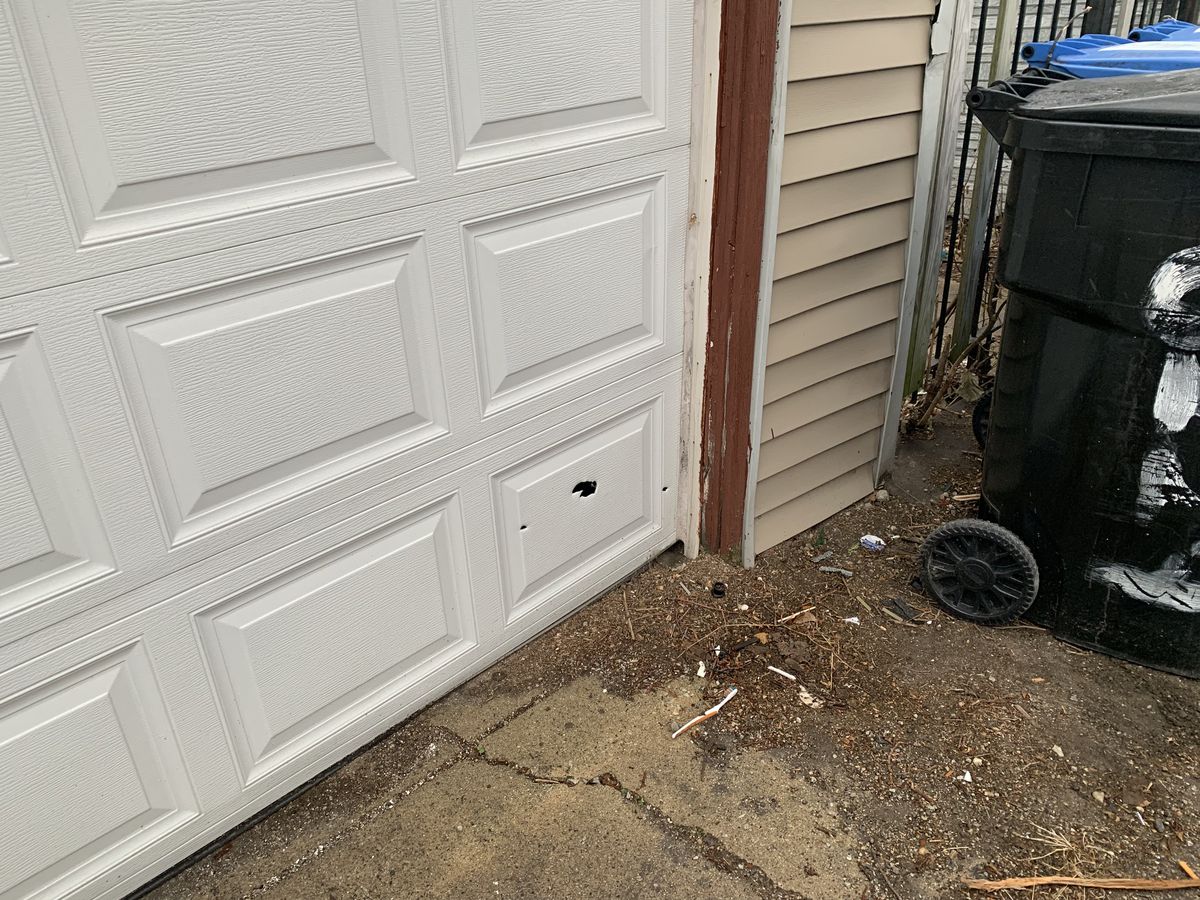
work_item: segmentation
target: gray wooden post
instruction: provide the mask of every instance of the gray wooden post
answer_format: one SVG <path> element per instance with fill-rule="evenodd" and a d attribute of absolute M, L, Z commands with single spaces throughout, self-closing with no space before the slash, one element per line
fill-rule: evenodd
<path fill-rule="evenodd" d="M 977 150 L 968 226 L 963 246 L 963 263 L 954 315 L 954 328 L 951 343 L 945 352 L 959 354 L 971 341 L 980 277 L 980 264 L 987 249 L 984 245 L 988 231 L 988 217 L 1000 150 L 999 144 L 979 125 L 980 134 Z M 989 70 L 989 83 L 1010 76 L 1013 51 L 1016 39 L 1016 28 L 1019 0 L 1000 0 Z"/>
<path fill-rule="evenodd" d="M 926 95 L 922 110 L 923 122 L 936 116 L 937 146 L 929 186 L 918 184 L 917 191 L 929 191 L 928 213 L 924 219 L 915 216 L 910 240 L 915 250 L 919 244 L 918 271 L 906 273 L 906 292 L 911 288 L 914 296 L 903 392 L 907 394 L 917 391 L 923 382 L 932 326 L 935 318 L 941 283 L 940 264 L 956 161 L 956 142 L 958 126 L 964 103 L 963 83 L 971 42 L 970 38 L 973 10 L 972 0 L 955 0 L 941 3 L 932 36 L 931 59 L 926 71 Z"/>

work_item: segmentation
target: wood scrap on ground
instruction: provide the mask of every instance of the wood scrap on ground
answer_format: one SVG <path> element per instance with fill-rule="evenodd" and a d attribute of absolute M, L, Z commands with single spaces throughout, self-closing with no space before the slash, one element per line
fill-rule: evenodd
<path fill-rule="evenodd" d="M 1193 879 L 1168 879 L 1162 880 L 1130 878 L 1102 878 L 1059 876 L 1039 876 L 1037 877 L 1019 877 L 996 880 L 967 880 L 963 882 L 969 889 L 986 892 L 996 892 L 1004 890 L 1019 890 L 1047 886 L 1071 886 L 1115 890 L 1168 891 L 1191 889 L 1200 891 L 1200 881 Z"/>

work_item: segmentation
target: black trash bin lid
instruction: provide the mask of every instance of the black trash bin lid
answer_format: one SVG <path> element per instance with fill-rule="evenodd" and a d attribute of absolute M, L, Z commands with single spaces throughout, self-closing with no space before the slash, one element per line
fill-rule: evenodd
<path fill-rule="evenodd" d="M 1187 70 L 1165 73 L 1067 81 L 1035 91 L 1024 102 L 1012 110 L 1004 145 L 1053 152 L 1182 160 L 1200 162 L 1200 70 Z"/>
<path fill-rule="evenodd" d="M 1023 117 L 1087 123 L 1200 129 L 1200 68 L 1164 73 L 1131 75 L 1069 81 L 1034 92 L 1017 111 Z"/>

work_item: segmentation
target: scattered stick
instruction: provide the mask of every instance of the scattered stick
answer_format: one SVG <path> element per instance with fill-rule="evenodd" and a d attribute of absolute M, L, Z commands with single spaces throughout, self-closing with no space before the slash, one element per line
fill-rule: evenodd
<path fill-rule="evenodd" d="M 952 499 L 957 502 L 966 502 L 977 501 L 981 499 L 981 493 L 968 493 L 964 494 L 954 495 Z"/>
<path fill-rule="evenodd" d="M 936 807 L 938 802 L 931 795 L 917 787 L 914 783 L 910 781 L 909 786 L 910 790 L 917 796 L 931 806 Z"/>
<path fill-rule="evenodd" d="M 797 681 L 797 677 L 794 675 L 772 665 L 767 665 L 768 670 L 773 672 L 793 682 Z"/>
<path fill-rule="evenodd" d="M 778 624 L 784 624 L 808 612 L 812 611 L 815 607 L 809 606 L 802 609 L 801 610 L 779 619 Z"/>
<path fill-rule="evenodd" d="M 1185 860 L 1181 859 L 1177 861 L 1179 866 L 1190 879 L 1195 880 L 1200 880 L 1200 877 Z"/>
<path fill-rule="evenodd" d="M 627 592 L 623 590 L 622 594 L 625 613 L 630 635 L 632 641 L 636 641 L 636 637 L 630 614 L 628 603 Z"/>
<path fill-rule="evenodd" d="M 1020 877 L 997 880 L 967 880 L 963 882 L 968 889 L 986 892 L 994 892 L 1013 889 L 1019 890 L 1045 886 L 1071 886 L 1115 890 L 1168 891 L 1188 889 L 1200 890 L 1200 882 L 1195 879 L 1169 879 L 1163 880 L 1128 878 L 1101 878 L 1058 876 L 1042 876 L 1038 877 Z"/>
<path fill-rule="evenodd" d="M 695 717 L 672 734 L 672 739 L 676 738 L 698 724 L 714 716 L 719 713 L 722 707 L 738 693 L 737 687 L 731 689 L 727 695 L 715 705 L 704 713 Z"/>

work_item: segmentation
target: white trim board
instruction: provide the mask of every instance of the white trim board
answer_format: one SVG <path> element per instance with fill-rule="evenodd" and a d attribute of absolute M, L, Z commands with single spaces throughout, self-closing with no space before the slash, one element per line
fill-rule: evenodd
<path fill-rule="evenodd" d="M 684 394 L 681 407 L 686 417 L 681 429 L 682 478 L 677 519 L 686 557 L 695 558 L 700 551 L 701 499 L 700 477 L 705 367 L 707 358 L 710 276 L 720 65 L 721 0 L 695 0 L 693 47 L 693 72 L 691 149 L 689 173 L 689 215 L 685 264 L 688 275 L 684 296 L 685 360 Z"/>

